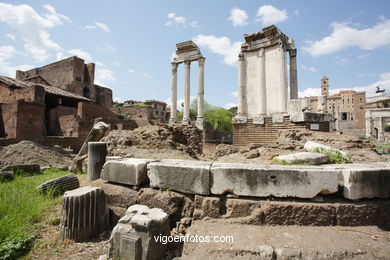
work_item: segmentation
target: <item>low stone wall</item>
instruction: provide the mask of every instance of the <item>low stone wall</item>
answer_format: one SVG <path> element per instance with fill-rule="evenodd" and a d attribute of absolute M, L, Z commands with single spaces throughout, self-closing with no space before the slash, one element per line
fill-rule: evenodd
<path fill-rule="evenodd" d="M 108 157 L 103 169 L 101 177 L 105 180 L 122 184 L 139 186 L 148 184 L 152 187 L 180 192 L 195 195 L 223 195 L 230 194 L 245 197 L 256 197 L 260 198 L 271 197 L 308 199 L 321 195 L 326 195 L 340 192 L 345 199 L 354 200 L 369 198 L 390 198 L 390 165 L 386 163 L 353 164 L 318 166 L 286 166 L 272 165 L 268 166 L 228 163 L 217 163 L 197 161 L 169 160 L 162 160 L 156 163 L 146 159 L 125 159 Z M 131 183 L 127 180 L 136 180 Z"/>
<path fill-rule="evenodd" d="M 292 122 L 289 116 L 285 116 L 282 118 L 282 122 L 274 123 L 272 117 L 264 117 L 264 124 L 254 124 L 253 119 L 247 119 L 247 123 L 239 123 L 233 124 L 233 144 L 239 146 L 245 146 L 253 143 L 258 144 L 271 144 L 277 142 L 277 134 L 279 130 L 286 129 L 311 129 L 310 124 L 315 124 L 319 129 L 315 131 L 320 131 L 329 132 L 329 122 L 318 122 L 314 123 L 306 122 Z"/>

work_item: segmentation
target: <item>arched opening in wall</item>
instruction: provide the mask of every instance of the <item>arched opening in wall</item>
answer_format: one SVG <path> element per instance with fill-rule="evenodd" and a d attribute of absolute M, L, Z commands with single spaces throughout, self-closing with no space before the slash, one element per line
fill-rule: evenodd
<path fill-rule="evenodd" d="M 88 87 L 84 87 L 83 90 L 83 96 L 87 98 L 91 97 L 90 96 L 90 91 Z"/>
<path fill-rule="evenodd" d="M 378 128 L 374 128 L 374 138 L 377 139 L 378 139 L 378 136 L 379 132 Z"/>

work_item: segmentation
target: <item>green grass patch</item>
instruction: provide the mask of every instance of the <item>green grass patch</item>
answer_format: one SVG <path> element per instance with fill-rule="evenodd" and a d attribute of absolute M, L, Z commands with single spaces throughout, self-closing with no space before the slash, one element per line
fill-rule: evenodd
<path fill-rule="evenodd" d="M 349 157 L 345 155 L 338 151 L 329 151 L 322 148 L 315 148 L 312 152 L 316 153 L 320 153 L 328 156 L 328 163 L 333 164 L 343 164 L 352 163 L 352 162 Z"/>
<path fill-rule="evenodd" d="M 309 163 L 303 160 L 301 160 L 297 159 L 290 162 L 284 161 L 286 160 L 281 160 L 274 158 L 273 160 L 276 164 L 283 165 L 310 165 Z"/>
<path fill-rule="evenodd" d="M 40 174 L 36 174 L 31 176 L 27 176 L 22 173 L 15 174 L 14 180 L 8 182 L 0 183 L 0 260 L 9 259 L 14 259 L 28 252 L 33 242 L 34 238 L 40 229 L 39 222 L 46 211 L 53 209 L 55 205 L 61 203 L 61 197 L 47 196 L 39 195 L 35 188 L 40 184 L 51 179 L 69 174 L 69 172 L 55 169 L 49 169 Z M 57 222 L 57 219 L 52 222 Z"/>

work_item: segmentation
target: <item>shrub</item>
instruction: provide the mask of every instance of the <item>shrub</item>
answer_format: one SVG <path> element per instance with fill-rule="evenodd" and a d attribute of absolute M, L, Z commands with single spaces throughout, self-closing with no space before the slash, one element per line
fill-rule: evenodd
<path fill-rule="evenodd" d="M 339 151 L 335 150 L 332 151 L 326 150 L 322 148 L 317 148 L 312 151 L 312 152 L 324 154 L 328 156 L 329 162 L 331 164 L 339 164 L 352 163 L 352 161 L 346 156 Z"/>

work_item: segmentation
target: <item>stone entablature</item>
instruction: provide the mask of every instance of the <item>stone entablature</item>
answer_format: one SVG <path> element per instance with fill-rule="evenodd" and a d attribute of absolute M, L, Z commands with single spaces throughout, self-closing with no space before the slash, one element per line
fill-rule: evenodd
<path fill-rule="evenodd" d="M 190 124 L 190 66 L 192 61 L 198 61 L 199 67 L 198 81 L 197 114 L 197 120 L 196 124 L 200 129 L 204 129 L 204 67 L 205 59 L 202 55 L 199 49 L 193 41 L 187 41 L 180 43 L 176 44 L 176 55 L 172 62 L 172 88 L 171 86 L 172 96 L 171 98 L 172 102 L 172 108 L 170 120 L 171 123 L 177 123 L 177 109 L 175 109 L 177 106 L 177 71 L 179 64 L 184 63 L 185 67 L 184 76 L 184 98 L 183 117 L 182 124 Z"/>
<path fill-rule="evenodd" d="M 288 89 L 286 54 L 288 51 L 290 59 L 290 99 L 298 99 L 297 78 L 296 51 L 294 41 L 281 32 L 276 26 L 272 25 L 256 33 L 244 35 L 246 41 L 242 44 L 238 62 L 238 83 L 239 87 L 238 94 L 238 108 L 237 115 L 252 118 L 256 118 L 260 116 L 270 116 L 274 114 L 285 114 L 287 111 Z"/>

